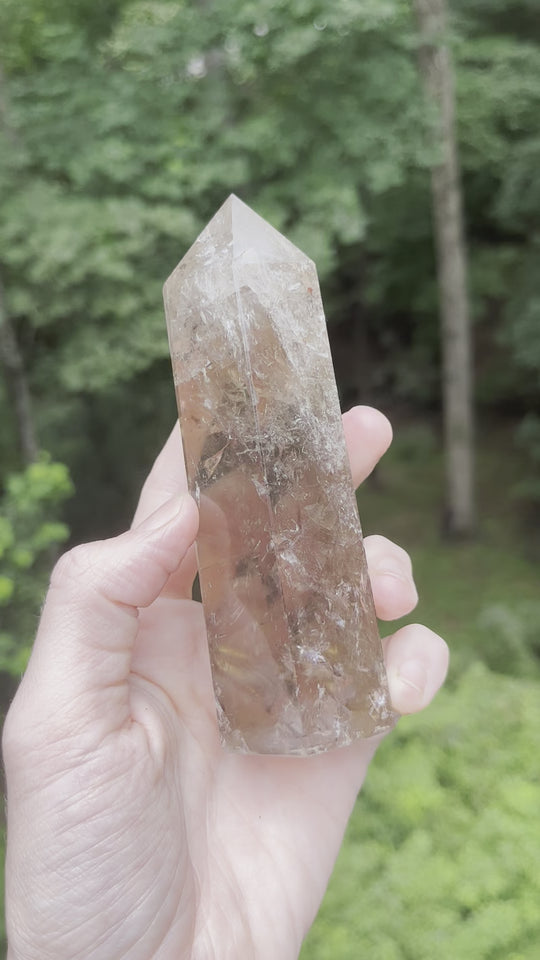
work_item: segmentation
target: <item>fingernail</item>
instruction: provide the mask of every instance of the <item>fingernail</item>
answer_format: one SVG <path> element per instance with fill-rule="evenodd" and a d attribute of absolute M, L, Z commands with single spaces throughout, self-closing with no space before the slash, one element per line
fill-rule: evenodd
<path fill-rule="evenodd" d="M 427 672 L 424 662 L 417 660 L 410 660 L 404 662 L 399 668 L 397 676 L 405 685 L 415 690 L 421 695 L 423 695 L 427 682 Z"/>
<path fill-rule="evenodd" d="M 142 522 L 141 527 L 147 531 L 157 531 L 167 526 L 183 512 L 186 502 L 186 495 L 175 495 L 163 504 L 153 513 Z"/>

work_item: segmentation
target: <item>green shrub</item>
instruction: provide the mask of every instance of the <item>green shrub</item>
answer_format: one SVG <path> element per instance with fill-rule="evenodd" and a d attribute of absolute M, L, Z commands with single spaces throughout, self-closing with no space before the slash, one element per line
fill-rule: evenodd
<path fill-rule="evenodd" d="M 513 604 L 503 601 L 483 608 L 477 620 L 478 638 L 475 647 L 476 653 L 491 670 L 501 673 L 529 677 L 537 671 L 540 657 L 540 601 L 523 601 Z"/>
<path fill-rule="evenodd" d="M 47 583 L 48 576 L 58 545 L 67 539 L 70 530 L 59 519 L 62 503 L 72 494 L 73 489 L 67 468 L 64 464 L 52 462 L 48 454 L 42 454 L 39 460 L 21 472 L 7 476 L 3 495 L 0 501 L 0 669 L 16 677 L 24 670 L 35 631 L 39 610 Z"/>
<path fill-rule="evenodd" d="M 540 881 L 540 780 L 537 757 L 540 728 L 540 689 L 538 684 L 496 675 L 475 664 L 452 691 L 444 691 L 426 714 L 401 721 L 394 735 L 382 746 L 352 817 L 341 854 L 320 914 L 305 944 L 302 960 L 472 960 L 532 960 L 538 956 Z"/>

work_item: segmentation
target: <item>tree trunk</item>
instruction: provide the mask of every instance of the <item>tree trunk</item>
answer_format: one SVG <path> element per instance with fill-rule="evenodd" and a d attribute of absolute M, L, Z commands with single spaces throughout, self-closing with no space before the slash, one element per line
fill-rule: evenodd
<path fill-rule="evenodd" d="M 444 439 L 446 470 L 446 529 L 451 536 L 467 536 L 472 534 L 475 525 L 474 488 L 474 455 L 471 338 L 461 184 L 456 137 L 454 73 L 449 50 L 445 43 L 445 32 L 447 28 L 446 0 L 413 0 L 422 43 L 419 56 L 420 70 L 427 97 L 437 107 L 439 120 L 435 127 L 436 147 L 440 154 L 440 162 L 433 167 L 431 179 L 434 226 L 437 256 L 442 359 Z"/>
<path fill-rule="evenodd" d="M 33 422 L 31 399 L 24 365 L 14 329 L 6 307 L 2 282 L 0 277 L 0 363 L 4 372 L 7 388 L 12 397 L 16 420 L 20 448 L 23 459 L 27 465 L 37 459 L 38 451 Z"/>

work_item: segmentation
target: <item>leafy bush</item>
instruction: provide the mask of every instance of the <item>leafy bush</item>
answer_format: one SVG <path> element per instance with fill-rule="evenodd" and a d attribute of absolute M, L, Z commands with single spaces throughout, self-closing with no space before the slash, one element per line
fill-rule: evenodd
<path fill-rule="evenodd" d="M 434 960 L 532 960 L 538 955 L 540 878 L 537 868 L 540 861 L 540 779 L 538 775 L 537 749 L 540 726 L 539 685 L 492 674 L 484 666 L 474 665 L 453 691 L 444 691 L 426 715 L 401 721 L 393 737 L 382 746 L 355 810 L 328 894 L 302 953 L 302 960 Z"/>
<path fill-rule="evenodd" d="M 478 642 L 475 648 L 477 654 L 489 668 L 497 672 L 519 676 L 531 676 L 537 671 L 540 654 L 540 602 L 524 602 L 513 605 L 502 602 L 485 607 L 478 618 Z"/>
<path fill-rule="evenodd" d="M 29 466 L 22 472 L 8 476 L 0 503 L 0 669 L 16 676 L 24 669 L 35 630 L 39 609 L 46 586 L 49 569 L 55 557 L 57 545 L 65 541 L 69 533 L 67 526 L 59 520 L 61 505 L 73 490 L 67 467 L 60 463 L 54 463 L 47 454 L 42 454 L 39 460 Z"/>

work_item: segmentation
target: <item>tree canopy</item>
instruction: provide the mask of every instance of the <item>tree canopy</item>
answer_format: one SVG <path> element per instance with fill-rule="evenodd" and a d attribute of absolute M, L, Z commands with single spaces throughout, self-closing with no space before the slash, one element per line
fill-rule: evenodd
<path fill-rule="evenodd" d="M 148 371 L 162 377 L 167 351 L 160 296 L 161 282 L 229 191 L 238 192 L 315 258 L 326 287 L 329 319 L 350 324 L 361 316 L 375 354 L 384 356 L 383 388 L 391 400 L 436 403 L 437 339 L 427 171 L 434 157 L 415 62 L 417 39 L 409 4 L 400 0 L 339 0 L 330 6 L 313 0 L 273 3 L 232 0 L 192 3 L 113 0 L 72 5 L 58 0 L 44 9 L 36 0 L 6 1 L 0 11 L 3 46 L 0 250 L 3 283 L 36 397 L 55 400 L 54 432 L 49 428 L 49 403 L 41 404 L 40 434 L 49 447 L 58 435 L 58 407 L 68 416 L 80 398 L 99 397 Z M 539 30 L 528 3 L 455 3 L 451 42 L 458 66 L 460 146 L 463 164 L 475 312 L 482 349 L 478 357 L 480 399 L 491 404 L 514 403 L 520 409 L 537 404 L 540 363 L 537 250 L 540 71 Z M 426 376 L 410 376 L 421 357 Z"/>

